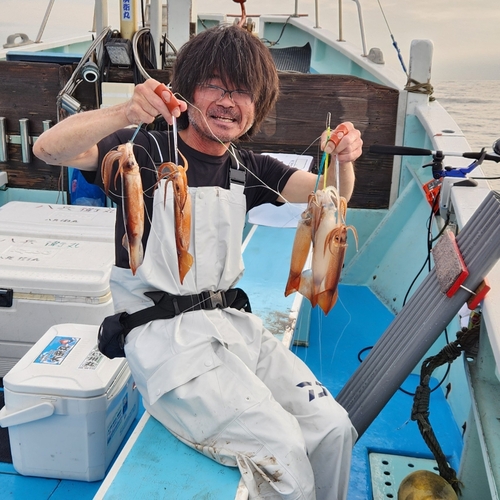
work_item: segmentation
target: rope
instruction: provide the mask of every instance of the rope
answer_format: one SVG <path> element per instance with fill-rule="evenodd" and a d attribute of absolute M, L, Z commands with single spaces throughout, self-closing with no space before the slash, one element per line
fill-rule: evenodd
<path fill-rule="evenodd" d="M 420 379 L 420 384 L 416 389 L 411 415 L 411 419 L 417 422 L 418 427 L 423 438 L 436 460 L 441 477 L 448 481 L 458 495 L 461 493 L 461 483 L 457 478 L 455 470 L 449 465 L 436 437 L 429 420 L 429 413 L 430 393 L 429 382 L 433 371 L 438 367 L 447 363 L 451 363 L 461 355 L 462 351 L 469 352 L 474 349 L 477 343 L 479 335 L 479 325 L 476 325 L 469 329 L 464 328 L 457 333 L 457 340 L 446 345 L 437 355 L 427 358 L 422 365 Z"/>
<path fill-rule="evenodd" d="M 430 96 L 428 100 L 433 101 L 436 99 L 432 95 L 434 91 L 433 86 L 429 82 L 425 83 L 421 83 L 409 77 L 404 90 L 406 90 L 409 92 L 426 94 Z"/>

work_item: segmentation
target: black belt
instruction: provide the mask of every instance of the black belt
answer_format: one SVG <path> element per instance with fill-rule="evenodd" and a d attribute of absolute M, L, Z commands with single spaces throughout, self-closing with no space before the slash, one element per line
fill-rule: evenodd
<path fill-rule="evenodd" d="M 185 312 L 200 310 L 207 310 L 230 307 L 251 312 L 251 308 L 248 297 L 244 291 L 238 288 L 233 288 L 226 291 L 205 291 L 198 294 L 182 296 L 178 296 L 159 291 L 144 293 L 154 302 L 154 306 L 149 307 L 131 314 L 125 312 L 116 314 L 105 318 L 99 329 L 98 338 L 98 347 L 101 353 L 112 359 L 116 357 L 124 357 L 125 338 L 132 329 L 136 327 L 158 319 L 168 319 Z"/>
<path fill-rule="evenodd" d="M 230 307 L 238 309 L 243 309 L 247 312 L 251 312 L 251 309 L 248 297 L 242 289 L 236 288 L 232 288 L 226 291 L 204 291 L 199 294 L 189 295 L 173 295 L 163 291 L 145 292 L 145 295 L 154 302 L 154 306 L 144 309 L 132 314 L 123 313 L 119 321 L 129 330 L 141 325 L 157 319 L 168 319 L 185 312 L 200 310 L 211 310 L 217 308 L 225 308 Z"/>

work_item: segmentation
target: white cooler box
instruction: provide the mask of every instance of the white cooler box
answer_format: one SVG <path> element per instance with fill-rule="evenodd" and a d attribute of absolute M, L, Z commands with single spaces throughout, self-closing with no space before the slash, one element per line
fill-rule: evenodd
<path fill-rule="evenodd" d="M 69 324 L 52 326 L 4 378 L 5 406 L 0 411 L 0 426 L 8 427 L 14 468 L 21 474 L 52 478 L 94 481 L 101 480 L 138 412 L 139 397 L 125 358 L 108 359 L 97 350 L 97 326 Z"/>
<path fill-rule="evenodd" d="M 104 241 L 114 243 L 114 230 L 116 215 L 116 209 L 112 208 L 71 205 L 65 205 L 16 201 L 11 201 L 0 208 L 0 233 L 14 235 L 28 235 L 40 237 L 55 237 L 81 240 Z"/>
<path fill-rule="evenodd" d="M 28 350 L 52 325 L 64 323 L 75 323 L 99 325 L 105 317 L 114 313 L 109 284 L 111 269 L 114 262 L 114 244 L 109 242 L 57 237 L 41 237 L 28 234 L 5 234 L 0 231 L 0 377 L 4 376 L 24 355 Z"/>

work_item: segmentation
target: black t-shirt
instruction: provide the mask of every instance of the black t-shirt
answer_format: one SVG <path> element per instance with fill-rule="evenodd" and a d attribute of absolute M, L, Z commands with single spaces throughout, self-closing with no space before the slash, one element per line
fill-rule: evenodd
<path fill-rule="evenodd" d="M 245 189 L 247 211 L 256 206 L 266 203 L 279 205 L 277 192 L 281 192 L 290 177 L 297 170 L 267 155 L 259 155 L 247 150 L 238 149 L 239 157 L 246 170 Z M 172 135 L 165 132 L 152 134 L 141 130 L 134 140 L 134 153 L 141 170 L 145 207 L 146 211 L 143 244 L 145 250 L 152 216 L 153 193 L 157 180 L 155 167 L 164 162 L 175 161 Z M 190 147 L 178 137 L 178 149 L 188 161 L 187 179 L 189 187 L 219 186 L 226 189 L 230 189 L 230 169 L 234 161 L 229 153 L 216 157 L 204 154 Z M 116 266 L 125 268 L 129 268 L 127 252 L 121 244 L 124 232 L 123 214 L 121 200 L 121 189 L 118 175 L 116 190 L 112 181 L 108 195 L 117 205 L 117 218 L 115 240 Z M 134 129 L 123 129 L 107 137 L 98 143 L 100 166 L 105 155 L 120 144 L 126 143 L 132 136 Z M 101 171 L 99 167 L 96 172 L 82 172 L 88 181 L 103 187 Z M 178 164 L 183 165 L 180 155 Z"/>

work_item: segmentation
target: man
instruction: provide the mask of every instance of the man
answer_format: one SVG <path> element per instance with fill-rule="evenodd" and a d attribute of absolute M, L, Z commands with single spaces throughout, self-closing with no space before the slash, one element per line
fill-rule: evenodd
<path fill-rule="evenodd" d="M 232 290 L 242 273 L 241 242 L 246 210 L 262 203 L 304 202 L 315 187 L 316 175 L 290 168 L 273 159 L 242 150 L 236 156 L 227 150 L 231 143 L 253 135 L 278 97 L 278 78 L 270 53 L 258 39 L 234 25 L 209 29 L 190 40 L 179 52 L 171 88 L 181 99 L 172 116 L 167 107 L 172 95 L 166 91 L 160 97 L 154 92 L 160 83 L 151 79 L 137 86 L 130 101 L 110 108 L 73 115 L 40 136 L 34 147 L 35 154 L 52 165 L 71 165 L 84 171 L 98 186 L 103 184 L 100 165 L 107 152 L 130 140 L 134 130 L 124 126 L 152 122 L 159 113 L 171 124 L 173 115 L 179 119 L 178 149 L 187 160 L 187 174 L 191 198 L 191 243 L 189 249 L 195 261 L 180 283 L 174 232 L 173 190 L 168 186 L 165 196 L 164 179 L 159 186 L 152 156 L 158 162 L 174 161 L 173 134 L 152 135 L 141 130 L 134 141 L 134 151 L 141 169 L 145 208 L 144 257 L 133 275 L 125 242 L 121 185 L 114 187 L 115 169 L 111 174 L 111 196 L 117 203 L 116 264 L 112 271 L 111 286 L 116 311 L 132 313 L 153 306 L 152 292 L 169 292 L 161 296 L 177 307 L 174 318 L 154 320 L 133 329 L 126 339 L 125 354 L 148 411 L 182 441 L 222 464 L 239 467 L 252 499 L 344 499 L 347 493 L 350 459 L 356 433 L 346 413 L 324 389 L 312 402 L 298 384 L 308 383 L 320 385 L 307 367 L 267 331 L 258 317 L 235 307 L 204 307 L 208 292 Z M 335 150 L 341 165 L 341 193 L 349 199 L 354 183 L 353 161 L 361 154 L 361 134 L 346 122 L 347 132 Z M 230 180 L 235 163 L 246 170 L 245 186 Z M 325 151 L 332 154 L 334 146 L 323 133 L 322 140 Z M 194 307 L 180 310 L 178 304 L 188 295 Z M 326 182 L 334 185 L 333 175 Z"/>

